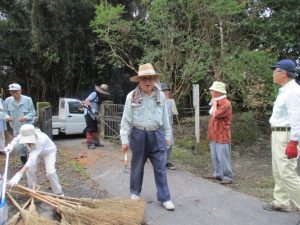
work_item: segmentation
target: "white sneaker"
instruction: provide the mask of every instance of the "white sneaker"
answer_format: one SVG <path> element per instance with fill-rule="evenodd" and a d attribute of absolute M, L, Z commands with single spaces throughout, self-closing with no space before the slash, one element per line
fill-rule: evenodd
<path fill-rule="evenodd" d="M 138 195 L 132 194 L 131 195 L 131 200 L 140 200 L 140 197 Z"/>
<path fill-rule="evenodd" d="M 167 201 L 162 203 L 162 204 L 165 209 L 171 211 L 175 209 L 175 207 L 171 200 Z"/>

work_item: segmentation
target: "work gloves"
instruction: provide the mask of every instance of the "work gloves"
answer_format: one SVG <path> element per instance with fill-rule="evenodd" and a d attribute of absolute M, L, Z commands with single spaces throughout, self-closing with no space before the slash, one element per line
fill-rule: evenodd
<path fill-rule="evenodd" d="M 13 151 L 14 147 L 13 145 L 9 144 L 5 147 L 4 148 L 2 151 L 6 153 L 7 155 L 7 153 L 11 153 Z"/>
<path fill-rule="evenodd" d="M 287 145 L 286 148 L 286 154 L 288 159 L 292 159 L 297 157 L 298 155 L 298 148 L 297 150 L 298 141 L 294 141 L 290 140 Z"/>
<path fill-rule="evenodd" d="M 18 184 L 23 175 L 23 173 L 21 172 L 17 172 L 14 176 L 8 183 L 9 186 L 12 187 Z"/>

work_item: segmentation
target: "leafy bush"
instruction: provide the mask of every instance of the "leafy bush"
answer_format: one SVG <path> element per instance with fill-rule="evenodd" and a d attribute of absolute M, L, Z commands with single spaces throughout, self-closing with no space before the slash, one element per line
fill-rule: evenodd
<path fill-rule="evenodd" d="M 262 133 L 255 119 L 255 116 L 253 112 L 245 112 L 243 113 L 234 115 L 232 123 L 232 143 L 235 144 L 242 144 L 247 145 L 252 143 L 256 141 L 256 140 Z"/>

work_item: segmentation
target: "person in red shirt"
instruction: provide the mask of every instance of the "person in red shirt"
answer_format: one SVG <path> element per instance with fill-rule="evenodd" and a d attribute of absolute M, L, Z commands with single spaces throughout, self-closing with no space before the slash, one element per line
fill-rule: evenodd
<path fill-rule="evenodd" d="M 221 184 L 231 184 L 234 178 L 233 176 L 231 160 L 231 132 L 232 110 L 231 102 L 227 99 L 225 87 L 224 83 L 217 81 L 215 81 L 209 89 L 212 97 L 211 102 L 211 108 L 209 112 L 211 116 L 208 127 L 208 133 L 207 137 L 210 142 L 209 146 L 210 146 L 211 155 L 213 167 L 213 172 L 212 179 L 219 180 Z"/>

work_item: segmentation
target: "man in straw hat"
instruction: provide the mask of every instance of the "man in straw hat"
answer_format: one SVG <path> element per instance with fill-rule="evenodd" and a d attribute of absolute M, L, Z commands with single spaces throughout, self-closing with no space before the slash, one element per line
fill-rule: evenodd
<path fill-rule="evenodd" d="M 272 202 L 264 204 L 263 207 L 265 210 L 286 211 L 291 211 L 291 207 L 290 203 L 293 202 L 294 205 L 299 211 L 300 207 L 300 178 L 297 173 L 296 168 L 297 168 L 298 154 L 300 135 L 300 112 L 299 108 L 300 102 L 300 86 L 295 82 L 296 75 L 296 65 L 294 61 L 290 59 L 282 59 L 270 68 L 273 70 L 273 82 L 280 86 L 279 92 L 273 106 L 273 111 L 269 121 L 271 126 L 272 133 L 271 137 L 272 159 L 272 167 L 275 184 L 273 195 L 274 200 Z"/>
<path fill-rule="evenodd" d="M 108 89 L 108 85 L 106 84 L 101 84 L 100 80 L 99 79 L 96 83 L 95 90 L 91 93 L 89 95 L 85 100 L 84 103 L 87 106 L 84 110 L 85 119 L 87 127 L 86 139 L 87 143 L 87 147 L 90 149 L 95 149 L 95 147 L 103 147 L 104 145 L 99 143 L 101 142 L 100 141 L 98 133 L 98 125 L 97 116 L 99 108 L 100 105 L 103 100 L 104 95 L 109 95 Z"/>
<path fill-rule="evenodd" d="M 13 131 L 14 138 L 18 135 L 20 131 L 20 127 L 25 124 L 33 124 L 36 113 L 31 97 L 22 94 L 21 86 L 17 83 L 10 84 L 8 89 L 11 95 L 11 96 L 6 98 L 4 102 L 4 110 L 3 108 L 4 119 L 11 124 Z M 22 165 L 26 164 L 27 158 L 27 152 L 25 147 L 22 143 L 16 146 Z"/>
<path fill-rule="evenodd" d="M 227 99 L 225 87 L 224 83 L 217 81 L 216 80 L 210 88 L 209 88 L 212 99 L 211 100 L 211 104 L 212 106 L 209 112 L 211 116 L 208 127 L 208 140 L 210 140 L 210 148 L 213 167 L 213 175 L 209 178 L 219 180 L 222 185 L 231 184 L 233 180 L 233 175 L 231 161 L 231 132 L 232 110 L 231 102 Z"/>
<path fill-rule="evenodd" d="M 128 151 L 130 145 L 132 153 L 130 183 L 131 200 L 136 200 L 140 199 L 140 194 L 142 189 L 142 185 L 144 172 L 144 165 L 148 158 L 149 158 L 153 166 L 157 192 L 157 198 L 164 208 L 168 210 L 174 210 L 175 207 L 171 200 L 166 174 L 166 166 L 165 155 L 166 145 L 169 145 L 170 141 L 170 125 L 168 119 L 167 101 L 165 96 L 155 85 L 155 83 L 159 83 L 159 74 L 156 73 L 152 65 L 148 63 L 139 66 L 138 75 L 134 76 L 130 80 L 134 82 L 138 82 L 138 86 L 127 95 L 122 119 L 120 132 L 122 144 L 122 149 L 124 152 Z"/>
<path fill-rule="evenodd" d="M 31 124 L 23 124 L 20 129 L 20 134 L 11 141 L 4 149 L 5 152 L 12 152 L 15 146 L 20 143 L 24 144 L 27 148 L 29 152 L 29 156 L 27 162 L 20 171 L 16 173 L 12 179 L 8 183 L 10 187 L 17 185 L 25 172 L 26 172 L 28 186 L 32 188 L 37 181 L 36 175 L 38 163 L 41 158 L 44 160 L 46 169 L 46 178 L 50 181 L 53 194 L 63 195 L 62 189 L 57 175 L 55 166 L 57 149 L 55 145 L 51 139 L 44 133 L 37 129 Z"/>

